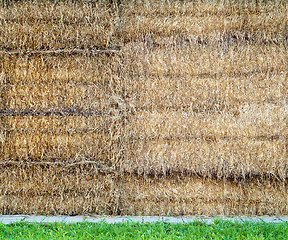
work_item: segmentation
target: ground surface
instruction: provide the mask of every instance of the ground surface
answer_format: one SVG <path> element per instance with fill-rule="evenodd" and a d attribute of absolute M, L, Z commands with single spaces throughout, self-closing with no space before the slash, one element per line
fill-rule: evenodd
<path fill-rule="evenodd" d="M 200 217 L 187 216 L 179 217 L 170 217 L 148 216 L 127 216 L 103 217 L 73 216 L 43 216 L 21 215 L 0 215 L 0 222 L 6 224 L 22 221 L 25 222 L 49 223 L 58 222 L 69 223 L 73 223 L 86 221 L 95 223 L 103 221 L 107 223 L 112 223 L 110 224 L 128 221 L 139 222 L 143 222 L 143 223 L 160 221 L 172 223 L 185 223 L 194 222 L 195 220 L 199 220 L 209 224 L 213 222 L 216 218 Z M 235 221 L 242 222 L 249 221 L 256 222 L 275 223 L 288 222 L 288 217 L 275 217 L 266 216 L 262 217 L 238 217 L 232 218 L 226 217 L 222 217 L 219 219 L 227 220 L 235 222 Z"/>

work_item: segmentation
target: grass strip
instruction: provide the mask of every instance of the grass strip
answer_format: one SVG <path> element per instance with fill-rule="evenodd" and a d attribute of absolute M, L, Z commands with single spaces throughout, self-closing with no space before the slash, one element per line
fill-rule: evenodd
<path fill-rule="evenodd" d="M 28 223 L 23 221 L 11 224 L 0 224 L 0 239 L 231 239 L 288 239 L 288 223 L 284 222 L 283 223 L 245 222 L 234 222 L 216 219 L 210 224 L 198 220 L 191 223 L 183 224 L 172 224 L 165 222 L 158 221 L 154 223 L 137 222 L 127 221 L 122 223 L 108 224 L 104 222 L 98 223 L 92 223 L 86 222 L 66 224 L 64 223 Z"/>

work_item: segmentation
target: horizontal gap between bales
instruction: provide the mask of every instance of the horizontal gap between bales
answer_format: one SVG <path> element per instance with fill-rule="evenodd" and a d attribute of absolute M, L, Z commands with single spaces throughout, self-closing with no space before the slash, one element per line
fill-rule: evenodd
<path fill-rule="evenodd" d="M 68 108 L 70 109 L 52 110 L 46 110 L 48 111 L 42 110 L 18 110 L 4 109 L 0 109 L 0 117 L 11 116 L 110 116 L 110 114 L 106 112 L 94 110 L 95 111 L 84 111 L 72 108 Z"/>
<path fill-rule="evenodd" d="M 156 73 L 135 73 L 129 74 L 129 77 L 132 78 L 150 77 L 155 78 L 155 81 L 162 78 L 184 78 L 188 77 L 192 78 L 211 79 L 217 79 L 223 77 L 229 77 L 233 78 L 244 77 L 251 77 L 259 74 L 264 75 L 267 77 L 279 75 L 283 75 L 285 72 L 279 72 L 275 67 L 268 68 L 261 70 L 257 69 L 250 71 L 231 71 L 211 73 L 212 72 L 192 73 L 186 73 L 182 74 L 176 73 L 164 73 L 160 74 Z M 37 86 L 47 86 L 53 84 L 59 84 L 59 79 L 50 79 L 49 82 L 44 83 L 42 82 L 33 83 L 27 82 L 23 83 L 23 79 L 14 79 L 8 80 L 16 83 L 10 84 L 11 83 L 0 84 L 0 88 L 15 87 L 23 87 L 28 86 L 26 87 Z M 85 81 L 74 81 L 70 79 L 68 81 L 64 81 L 61 78 L 61 86 L 64 82 L 68 87 L 74 87 L 85 86 L 93 88 L 97 88 L 101 87 L 99 83 L 95 83 L 87 81 L 83 79 Z"/>
<path fill-rule="evenodd" d="M 101 53 L 105 54 L 109 54 L 120 53 L 121 51 L 122 50 L 114 49 L 101 49 L 103 50 L 95 49 L 91 49 L 93 50 L 87 49 L 67 49 L 69 50 L 64 49 L 60 49 L 60 50 L 34 51 L 27 50 L 19 51 L 0 51 L 0 54 L 5 55 L 59 55 L 63 54 L 67 55 L 80 54 L 92 54 L 90 55 L 97 54 L 101 54 Z"/>
<path fill-rule="evenodd" d="M 147 136 L 126 136 L 122 138 L 122 142 L 125 143 L 133 142 L 135 139 L 137 142 L 160 141 L 158 140 L 167 141 L 176 141 L 187 140 L 185 141 L 194 140 L 200 140 L 210 142 L 215 142 L 220 140 L 235 141 L 239 140 L 248 139 L 258 141 L 270 141 L 283 140 L 288 139 L 288 135 L 284 135 L 280 134 L 276 135 L 266 135 L 244 136 L 245 135 L 239 136 L 222 136 L 204 135 L 200 135 L 186 134 L 184 135 L 177 135 L 179 136 L 173 135 L 163 136 L 159 135 Z M 48 135 L 52 135 L 57 134 L 61 135 L 68 134 L 76 134 L 99 133 L 103 133 L 106 127 L 99 128 L 89 128 L 78 130 L 80 129 L 76 129 L 60 130 L 62 131 L 56 130 L 51 130 L 43 129 L 37 130 L 37 133 Z M 13 133 L 13 135 L 31 134 L 35 134 L 35 129 L 17 129 L 1 128 L 0 126 L 0 130 L 4 130 L 7 133 Z"/>
<path fill-rule="evenodd" d="M 148 173 L 139 173 L 135 171 L 130 172 L 124 169 L 119 168 L 119 166 L 113 165 L 108 162 L 90 161 L 84 161 L 71 163 L 63 162 L 52 162 L 47 161 L 45 162 L 13 161 L 9 160 L 0 162 L 0 166 L 5 168 L 10 167 L 14 168 L 15 167 L 19 170 L 23 170 L 27 168 L 45 168 L 49 169 L 51 168 L 63 173 L 67 170 L 76 170 L 75 166 L 81 166 L 80 169 L 85 169 L 96 174 L 105 175 L 113 174 L 115 176 L 122 177 L 123 179 L 126 177 L 135 177 L 139 179 L 154 180 L 160 179 L 167 180 L 167 178 L 179 180 L 186 177 L 191 178 L 195 178 L 207 180 L 214 180 L 227 182 L 234 183 L 244 183 L 251 179 L 254 180 L 264 181 L 265 180 L 274 180 L 277 182 L 282 182 L 288 180 L 288 177 L 282 177 L 278 174 L 272 173 L 267 173 L 259 174 L 251 172 L 244 174 L 234 175 L 228 174 L 220 176 L 215 172 L 211 171 L 210 175 L 203 174 L 199 171 L 183 170 L 185 171 L 169 170 L 165 173 L 160 173 L 156 171 L 151 171 Z M 286 185 L 288 183 L 283 183 Z"/>

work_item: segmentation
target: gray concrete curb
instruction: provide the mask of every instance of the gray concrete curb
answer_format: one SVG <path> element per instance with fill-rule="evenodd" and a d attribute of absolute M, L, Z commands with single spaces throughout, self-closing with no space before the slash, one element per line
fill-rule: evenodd
<path fill-rule="evenodd" d="M 104 217 L 70 216 L 42 216 L 20 215 L 0 215 L 0 223 L 7 224 L 18 222 L 37 223 L 55 223 L 55 222 L 68 224 L 72 223 L 87 222 L 96 223 L 103 222 L 111 224 L 115 223 L 119 223 L 127 221 L 146 223 L 156 222 L 158 221 L 165 222 L 173 224 L 178 223 L 187 223 L 196 221 L 200 221 L 204 223 L 210 224 L 217 218 L 203 218 L 190 216 L 176 217 L 170 217 L 148 216 L 115 216 L 110 217 L 108 216 Z M 253 217 L 249 218 L 245 217 L 237 217 L 233 218 L 225 217 L 218 217 L 218 219 L 226 220 L 234 222 L 244 222 L 248 221 L 253 222 L 278 223 L 284 222 L 288 222 L 288 217 Z"/>

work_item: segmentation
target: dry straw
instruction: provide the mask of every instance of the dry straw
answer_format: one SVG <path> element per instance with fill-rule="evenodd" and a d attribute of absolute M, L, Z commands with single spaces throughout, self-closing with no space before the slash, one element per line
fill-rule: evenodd
<path fill-rule="evenodd" d="M 287 3 L 280 1 L 267 3 L 256 1 L 226 3 L 219 1 L 123 1 L 120 5 L 103 2 L 11 2 L 0 8 L 0 60 L 1 110 L 0 141 L 1 163 L 0 212 L 6 214 L 137 214 L 258 215 L 268 214 L 283 215 L 288 213 L 285 196 L 287 192 L 288 153 L 287 130 L 288 116 L 287 95 Z"/>
<path fill-rule="evenodd" d="M 251 215 L 284 215 L 287 211 L 287 201 L 285 197 L 287 194 L 287 185 L 283 182 L 271 181 L 252 179 L 245 183 L 238 183 L 222 180 L 215 180 L 197 177 L 190 178 L 186 177 L 169 176 L 165 178 L 157 179 L 145 179 L 132 176 L 127 176 L 123 183 L 121 199 L 123 203 L 121 211 L 124 214 L 135 215 L 139 215 L 143 214 L 148 215 L 203 215 L 207 216 L 224 215 L 228 216 Z"/>
<path fill-rule="evenodd" d="M 98 168 L 95 164 L 90 164 L 67 167 L 63 167 L 54 165 L 45 166 L 41 165 L 35 166 L 30 166 L 26 164 L 11 164 L 1 165 L 1 201 L 0 208 L 2 214 L 15 214 L 19 213 L 26 214 L 68 214 L 70 215 L 83 213 L 112 214 L 117 213 L 119 195 L 115 186 L 117 182 L 113 174 L 97 174 Z"/>

